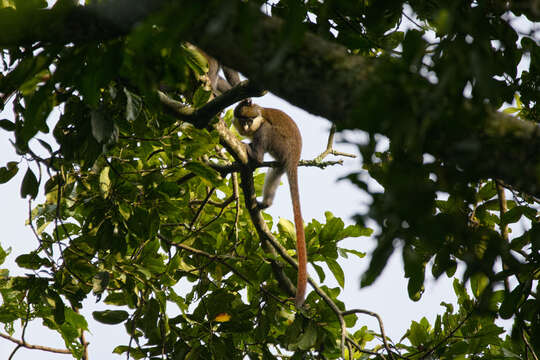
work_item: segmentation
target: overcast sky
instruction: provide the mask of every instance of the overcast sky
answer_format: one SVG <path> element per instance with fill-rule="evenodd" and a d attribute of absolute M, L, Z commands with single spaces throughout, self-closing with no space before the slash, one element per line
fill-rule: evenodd
<path fill-rule="evenodd" d="M 455 298 L 451 284 L 453 280 L 442 277 L 437 281 L 433 280 L 428 270 L 426 276 L 425 291 L 420 301 L 412 303 L 407 294 L 407 282 L 404 278 L 400 250 L 395 252 L 383 274 L 372 287 L 359 289 L 359 276 L 366 268 L 370 259 L 369 254 L 375 243 L 373 238 L 364 238 L 343 240 L 339 246 L 367 252 L 368 256 L 363 259 L 352 257 L 342 263 L 346 276 L 345 289 L 340 299 L 345 302 L 347 309 L 360 308 L 376 312 L 382 317 L 387 335 L 398 342 L 413 320 L 419 321 L 424 315 L 432 324 L 437 314 L 444 312 L 440 301 L 455 303 Z M 354 214 L 366 212 L 370 199 L 346 181 L 336 181 L 343 175 L 361 170 L 361 159 L 343 158 L 345 165 L 330 167 L 324 170 L 316 168 L 300 168 L 299 175 L 300 193 L 304 222 L 310 222 L 313 218 L 323 223 L 325 211 L 331 211 L 334 215 L 342 218 L 346 224 L 353 224 L 351 218 Z M 24 225 L 28 215 L 28 202 L 20 198 L 20 184 L 25 171 L 24 159 L 22 161 L 19 172 L 8 184 L 0 184 L 0 195 L 3 200 L 0 219 L 2 227 L 0 243 L 4 249 L 11 247 L 11 254 L 0 268 L 9 268 L 12 275 L 21 275 L 25 272 L 16 268 L 14 261 L 16 257 L 35 248 L 37 243 L 29 227 Z M 302 134 L 304 146 L 301 159 L 312 159 L 325 150 L 330 125 L 328 121 L 309 114 L 272 95 L 254 101 L 263 106 L 278 108 L 289 114 L 297 123 Z M 96 303 L 92 295 L 86 302 L 82 313 L 88 320 L 91 334 L 87 335 L 91 359 L 125 359 L 125 355 L 119 356 L 111 354 L 115 346 L 128 343 L 123 325 L 109 326 L 92 321 L 91 311 L 106 309 L 106 304 Z M 42 327 L 41 321 L 35 321 L 27 329 L 25 338 L 28 343 L 63 348 L 63 342 L 59 335 Z M 280 216 L 293 220 L 288 186 L 282 186 L 278 191 L 274 204 L 268 211 L 273 216 L 275 224 Z M 14 152 L 9 140 L 11 136 L 2 129 L 0 139 L 0 166 L 5 166 L 6 162 L 22 160 Z M 20 349 L 14 358 L 18 360 L 43 360 L 69 359 L 68 355 L 57 355 L 36 350 Z M 0 359 L 7 358 L 16 345 L 0 337 Z M 524 34 L 531 30 L 532 25 L 523 18 L 513 18 L 512 25 Z M 378 326 L 375 320 L 366 316 L 360 316 L 357 326 L 367 325 L 371 330 L 378 332 Z M 335 149 L 357 154 L 356 147 L 337 143 Z M 359 132 L 347 132 L 347 139 L 360 142 L 365 137 Z M 8 106 L 0 115 L 0 119 L 7 118 L 13 121 L 11 110 Z M 328 271 L 325 284 L 332 287 L 338 286 Z M 525 57 L 520 66 L 520 71 L 529 67 L 528 61 Z M 40 195 L 34 206 L 44 199 L 42 189 Z M 312 277 L 317 280 L 316 272 L 309 268 Z M 21 337 L 20 327 L 14 336 Z M 405 20 L 401 26 L 408 26 Z M 40 134 L 45 139 L 51 138 Z M 6 333 L 1 327 L 0 332 Z"/>
<path fill-rule="evenodd" d="M 406 287 L 407 283 L 403 276 L 399 250 L 392 258 L 382 277 L 371 288 L 359 289 L 359 278 L 369 261 L 369 256 L 363 259 L 351 256 L 347 261 L 342 262 L 346 276 L 345 291 L 341 297 L 348 309 L 361 308 L 376 312 L 382 316 L 387 334 L 396 341 L 403 335 L 412 320 L 419 320 L 425 315 L 431 323 L 442 310 L 440 301 L 455 302 L 450 280 L 434 282 L 427 276 L 425 294 L 419 302 L 414 303 L 408 299 Z M 336 181 L 341 177 L 351 172 L 361 170 L 361 160 L 343 157 L 344 165 L 330 167 L 323 170 L 313 167 L 301 167 L 299 173 L 300 193 L 304 221 L 309 222 L 313 219 L 325 222 L 324 211 L 331 211 L 334 215 L 342 218 L 346 224 L 353 224 L 351 218 L 354 214 L 366 211 L 370 199 L 347 181 Z M 20 184 L 25 171 L 25 160 L 21 161 L 19 173 L 9 183 L 0 185 L 0 195 L 3 199 L 0 242 L 4 249 L 11 247 L 12 252 L 1 268 L 9 268 L 12 275 L 23 275 L 25 271 L 15 268 L 14 259 L 19 255 L 35 249 L 37 243 L 29 227 L 24 225 L 28 215 L 28 202 L 20 198 Z M 294 107 L 271 94 L 254 101 L 263 106 L 282 109 L 296 121 L 302 134 L 304 144 L 302 159 L 312 159 L 325 150 L 330 122 Z M 90 359 L 125 359 L 110 352 L 116 345 L 127 344 L 128 340 L 122 325 L 111 326 L 100 324 L 92 320 L 91 311 L 106 309 L 106 304 L 96 303 L 94 297 L 89 296 L 82 313 L 86 315 L 91 333 L 86 337 L 90 343 Z M 59 335 L 43 327 L 38 319 L 26 330 L 27 343 L 63 348 L 63 342 Z M 285 183 L 278 191 L 274 204 L 268 211 L 276 221 L 281 217 L 293 219 L 288 188 Z M 21 160 L 14 152 L 9 140 L 11 136 L 2 130 L 0 140 L 0 166 L 4 166 L 8 161 Z M 35 350 L 20 349 L 14 358 L 19 360 L 66 359 L 70 356 L 52 354 Z M 366 252 L 373 248 L 374 240 L 366 237 L 341 241 L 340 246 Z M 0 359 L 7 358 L 16 345 L 0 337 Z M 378 332 L 377 322 L 366 316 L 361 316 L 357 325 L 365 325 Z M 358 154 L 355 146 L 336 143 L 335 148 L 341 151 Z M 365 137 L 359 132 L 347 132 L 347 138 L 360 141 Z M 333 287 L 338 285 L 329 272 L 325 284 Z M 14 120 L 9 106 L 0 117 Z M 43 191 L 41 186 L 40 198 L 34 205 L 42 201 Z M 310 269 L 311 276 L 318 279 L 314 270 Z M 51 138 L 40 133 L 41 138 Z M 14 335 L 20 338 L 20 330 Z M 327 160 L 334 158 L 330 155 Z"/>

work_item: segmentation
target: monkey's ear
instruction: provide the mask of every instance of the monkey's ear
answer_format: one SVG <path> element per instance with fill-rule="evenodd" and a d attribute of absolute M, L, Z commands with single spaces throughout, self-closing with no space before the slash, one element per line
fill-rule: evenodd
<path fill-rule="evenodd" d="M 250 98 L 246 99 L 245 100 L 247 106 L 251 106 L 252 104 L 252 99 Z"/>

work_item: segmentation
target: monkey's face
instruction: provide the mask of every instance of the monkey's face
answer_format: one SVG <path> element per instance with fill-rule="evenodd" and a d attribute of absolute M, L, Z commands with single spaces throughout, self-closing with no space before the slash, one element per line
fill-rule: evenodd
<path fill-rule="evenodd" d="M 239 133 L 244 136 L 248 137 L 252 137 L 255 132 L 259 129 L 264 120 L 261 114 L 260 107 L 249 102 L 243 101 L 235 108 L 234 113 L 234 124 Z"/>
<path fill-rule="evenodd" d="M 239 133 L 244 136 L 248 137 L 252 137 L 259 128 L 264 120 L 264 119 L 261 115 L 257 115 L 257 116 L 253 118 L 249 117 L 242 117 L 242 116 L 234 118 L 234 125 Z"/>

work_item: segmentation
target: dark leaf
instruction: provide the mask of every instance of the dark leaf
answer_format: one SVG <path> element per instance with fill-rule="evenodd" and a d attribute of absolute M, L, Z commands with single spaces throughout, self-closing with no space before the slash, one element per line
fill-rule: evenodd
<path fill-rule="evenodd" d="M 129 316 L 128 312 L 121 310 L 107 310 L 103 311 L 93 311 L 92 315 L 96 321 L 106 324 L 112 324 L 110 325 L 118 324 L 126 320 Z"/>
<path fill-rule="evenodd" d="M 38 192 L 39 184 L 37 179 L 33 172 L 29 167 L 22 181 L 21 185 L 21 189 L 20 193 L 22 198 L 26 198 L 27 194 L 28 195 L 33 199 L 37 196 Z"/>
<path fill-rule="evenodd" d="M 5 183 L 7 182 L 17 174 L 18 170 L 18 163 L 16 162 L 8 162 L 6 166 L 0 168 L 0 184 Z"/>

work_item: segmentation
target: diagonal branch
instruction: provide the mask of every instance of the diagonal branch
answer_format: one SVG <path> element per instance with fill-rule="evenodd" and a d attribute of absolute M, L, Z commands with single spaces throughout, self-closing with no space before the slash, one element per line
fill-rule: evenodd
<path fill-rule="evenodd" d="M 30 344 L 23 340 L 20 340 L 8 335 L 1 333 L 0 332 L 0 337 L 1 337 L 10 341 L 16 344 L 21 347 L 23 347 L 29 349 L 38 350 L 55 353 L 64 354 L 71 354 L 71 351 L 66 349 L 62 349 L 54 348 L 46 346 L 38 345 L 34 345 Z"/>
<path fill-rule="evenodd" d="M 335 132 L 336 132 L 336 126 L 337 125 L 333 124 L 330 131 L 329 135 L 326 149 L 318 156 L 314 159 L 314 162 L 322 162 L 323 159 L 330 154 L 336 156 L 344 156 L 354 158 L 358 157 L 357 156 L 353 154 L 343 152 L 336 150 L 333 148 Z"/>
<path fill-rule="evenodd" d="M 465 99 L 459 103 L 438 104 L 437 118 L 432 118 L 429 112 L 421 112 L 426 106 L 415 106 L 437 101 L 437 85 L 403 67 L 400 63 L 382 57 L 374 58 L 351 54 L 345 47 L 307 32 L 294 43 L 287 38 L 285 22 L 279 18 L 265 15 L 252 2 L 207 0 L 203 12 L 198 1 L 142 0 L 135 2 L 127 0 L 105 0 L 91 6 L 77 6 L 67 10 L 60 9 L 24 11 L 7 8 L 0 9 L 0 47 L 7 48 L 39 43 L 67 44 L 109 39 L 126 35 L 136 24 L 158 11 L 160 16 L 151 19 L 171 35 L 171 41 L 190 41 L 226 65 L 240 71 L 251 80 L 293 104 L 332 121 L 340 128 L 355 128 L 388 136 L 392 140 L 402 140 L 405 135 L 400 129 L 413 133 L 420 129 L 422 134 L 415 139 L 419 144 L 419 150 L 439 158 L 450 167 L 462 169 L 469 180 L 496 178 L 508 185 L 535 196 L 540 196 L 540 173 L 536 170 L 540 165 L 540 128 L 538 124 L 500 113 L 486 105 L 475 103 Z M 419 103 L 411 104 L 403 101 L 403 88 L 410 88 L 409 99 Z M 396 118 L 395 109 L 400 109 L 400 118 Z M 205 126 L 206 122 L 202 121 L 196 126 Z M 382 103 L 389 104 L 384 107 L 376 106 Z M 176 26 L 180 18 L 182 26 Z M 195 13 L 199 16 L 185 16 Z"/>
<path fill-rule="evenodd" d="M 172 115 L 178 117 L 180 120 L 188 122 L 199 128 L 203 128 L 207 127 L 212 119 L 227 107 L 239 101 L 249 97 L 258 97 L 264 95 L 265 91 L 252 82 L 245 80 L 233 88 L 216 97 L 200 108 L 196 109 L 173 99 L 159 90 L 158 95 L 160 101 Z"/>
<path fill-rule="evenodd" d="M 377 313 L 370 311 L 362 309 L 354 309 L 342 312 L 342 315 L 345 316 L 349 314 L 360 313 L 368 315 L 376 318 L 379 324 L 379 328 L 380 328 L 382 340 L 385 348 L 391 359 L 395 360 L 394 359 L 393 353 L 391 351 L 389 345 L 387 341 L 387 337 L 385 333 L 384 326 L 381 318 Z"/>

